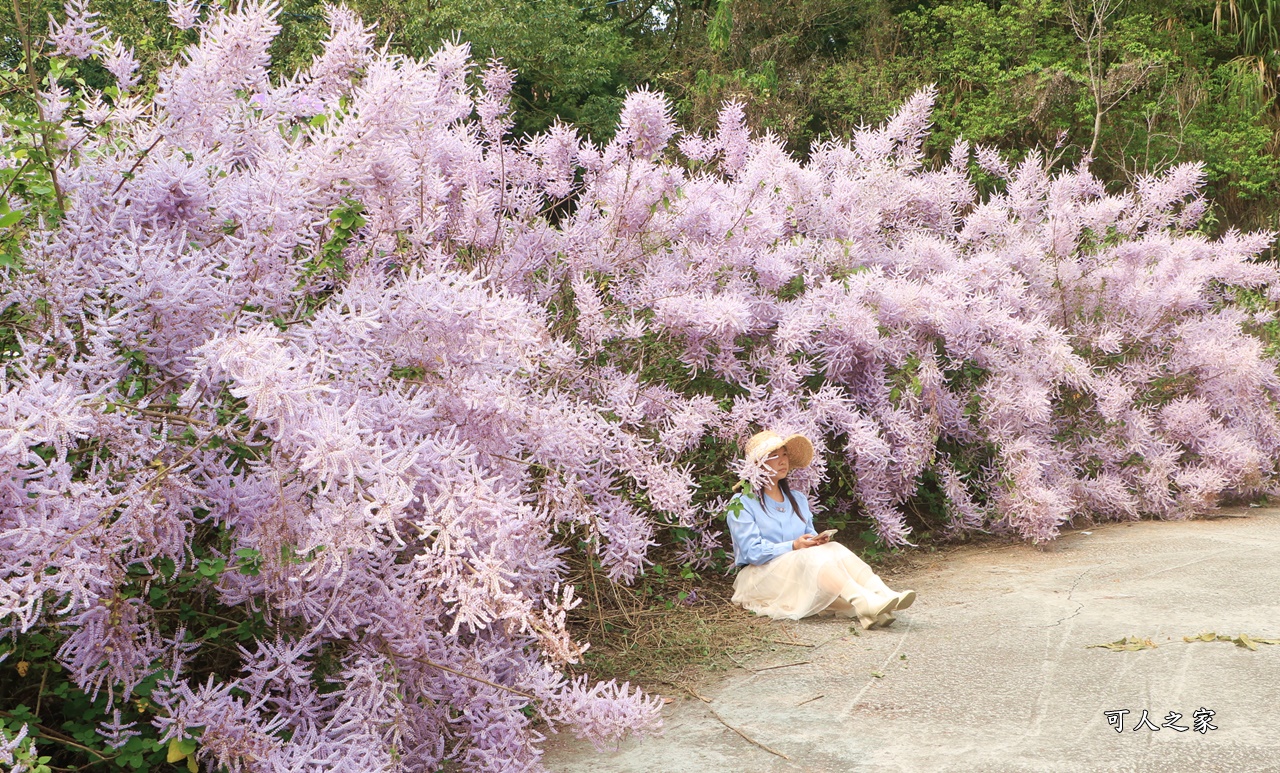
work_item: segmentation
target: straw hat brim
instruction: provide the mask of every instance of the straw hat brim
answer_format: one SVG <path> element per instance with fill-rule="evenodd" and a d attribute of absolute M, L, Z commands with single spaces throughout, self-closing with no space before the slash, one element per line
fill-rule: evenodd
<path fill-rule="evenodd" d="M 814 455 L 814 447 L 808 438 L 800 434 L 794 434 L 784 438 L 773 433 L 769 433 L 773 437 L 768 437 L 752 448 L 749 457 L 757 460 L 766 458 L 780 447 L 787 446 L 790 468 L 802 468 L 810 465 Z"/>
<path fill-rule="evenodd" d="M 786 438 L 784 445 L 787 447 L 789 458 L 789 466 L 793 468 L 802 468 L 810 465 L 814 456 L 814 446 L 808 438 L 800 434 L 794 434 Z"/>

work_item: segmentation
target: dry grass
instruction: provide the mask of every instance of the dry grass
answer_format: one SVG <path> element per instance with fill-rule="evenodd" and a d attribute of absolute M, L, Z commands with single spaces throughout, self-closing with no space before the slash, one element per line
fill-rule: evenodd
<path fill-rule="evenodd" d="M 732 578 L 715 575 L 687 578 L 646 575 L 631 587 L 615 584 L 584 566 L 573 580 L 584 600 L 568 621 L 576 638 L 592 643 L 578 670 L 598 679 L 628 681 L 651 691 L 673 686 L 692 691 L 708 677 L 735 666 L 744 657 L 775 641 L 780 632 L 768 621 L 731 604 Z"/>

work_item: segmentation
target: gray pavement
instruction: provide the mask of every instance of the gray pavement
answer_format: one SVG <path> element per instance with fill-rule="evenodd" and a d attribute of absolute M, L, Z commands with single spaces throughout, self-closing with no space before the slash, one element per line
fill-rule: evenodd
<path fill-rule="evenodd" d="M 893 587 L 917 589 L 919 600 L 889 629 L 852 634 L 849 620 L 826 618 L 779 624 L 779 640 L 791 635 L 811 647 L 776 647 L 698 691 L 710 704 L 686 694 L 667 706 L 662 737 L 626 740 L 616 752 L 600 753 L 564 734 L 551 739 L 544 762 L 554 773 L 824 771 L 952 771 L 970 773 L 1017 771 L 1235 771 L 1280 773 L 1280 645 L 1259 644 L 1256 652 L 1222 641 L 1186 643 L 1182 637 L 1207 631 L 1280 640 L 1280 509 L 1234 509 L 1208 520 L 1111 524 L 1066 534 L 1044 551 L 1027 545 L 964 548 L 887 578 Z M 1143 710 L 1158 728 L 1173 711 L 1183 715 L 1175 724 L 1191 728 L 1200 708 L 1212 710 L 1211 730 L 1135 729 Z M 1150 639 L 1158 647 L 1131 652 L 1088 647 L 1130 636 Z M 1103 712 L 1127 709 L 1122 733 L 1114 729 Z M 777 753 L 758 747 L 728 726 Z"/>

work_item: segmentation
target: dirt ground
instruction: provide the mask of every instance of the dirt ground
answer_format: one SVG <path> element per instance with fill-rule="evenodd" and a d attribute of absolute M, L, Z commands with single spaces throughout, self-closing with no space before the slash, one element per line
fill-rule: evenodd
<path fill-rule="evenodd" d="M 548 744 L 545 765 L 556 773 L 647 771 L 958 771 L 1239 771 L 1280 773 L 1280 595 L 1280 509 L 1225 510 L 1219 517 L 1191 521 L 1108 524 L 1067 534 L 1043 549 L 1021 544 L 974 545 L 895 559 L 880 571 L 893 587 L 916 589 L 920 599 L 890 629 L 862 632 L 842 618 L 775 623 L 779 643 L 741 662 L 741 667 L 679 691 L 671 687 L 663 736 L 628 740 L 605 754 L 562 734 Z"/>

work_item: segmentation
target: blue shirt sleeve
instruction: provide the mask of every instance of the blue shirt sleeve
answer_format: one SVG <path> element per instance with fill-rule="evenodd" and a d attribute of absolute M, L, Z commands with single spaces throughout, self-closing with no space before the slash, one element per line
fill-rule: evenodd
<path fill-rule="evenodd" d="M 738 495 L 731 500 L 727 516 L 728 526 L 735 550 L 735 563 L 739 565 L 746 564 L 759 565 L 793 550 L 792 541 L 770 541 L 763 537 L 756 521 L 756 510 L 761 510 L 758 502 L 751 498 Z M 801 509 L 807 509 L 807 504 Z"/>

